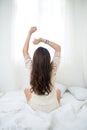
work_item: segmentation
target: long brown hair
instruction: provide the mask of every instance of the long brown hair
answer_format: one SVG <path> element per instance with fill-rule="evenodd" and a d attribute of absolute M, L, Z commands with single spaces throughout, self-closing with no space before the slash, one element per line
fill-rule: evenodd
<path fill-rule="evenodd" d="M 32 67 L 31 76 L 30 82 L 31 86 L 31 90 L 35 92 L 36 94 L 40 95 L 49 94 L 51 91 L 52 86 L 51 79 L 52 66 L 51 59 L 49 51 L 45 48 L 41 47 L 40 47 L 38 48 L 37 48 L 34 54 L 33 59 Z"/>

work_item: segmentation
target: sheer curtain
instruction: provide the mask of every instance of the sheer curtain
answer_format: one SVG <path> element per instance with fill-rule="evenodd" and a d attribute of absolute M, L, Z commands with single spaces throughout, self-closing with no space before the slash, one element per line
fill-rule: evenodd
<path fill-rule="evenodd" d="M 43 37 L 56 42 L 61 45 L 62 49 L 61 58 L 61 63 L 57 73 L 57 77 L 56 80 L 60 83 L 70 86 L 74 85 L 77 86 L 87 86 L 87 70 L 86 66 L 87 66 L 86 50 L 87 44 L 86 45 L 87 39 L 87 35 L 86 37 L 87 29 L 87 1 L 85 0 L 31 0 L 8 0 L 8 2 L 5 0 L 0 0 L 0 35 L 1 33 L 0 42 L 0 55 L 1 62 L 0 69 L 0 89 L 4 91 L 6 91 L 16 89 L 21 89 L 25 87 L 29 86 L 29 74 L 27 70 L 25 69 L 23 56 L 22 54 L 22 50 L 26 36 L 28 31 L 31 26 L 37 26 L 38 30 L 32 37 L 30 45 L 30 54 L 32 58 L 34 52 L 36 48 L 36 46 L 32 45 L 32 39 L 35 37 Z M 49 50 L 52 57 L 53 57 L 54 50 L 47 46 L 46 46 Z M 40 45 L 44 46 L 44 43 Z"/>
<path fill-rule="evenodd" d="M 65 9 L 66 7 L 65 16 L 65 40 L 63 44 L 64 52 L 62 63 L 60 67 L 59 73 L 58 76 L 58 81 L 65 84 L 69 86 L 74 86 L 72 85 L 79 86 L 87 86 L 87 70 L 86 66 L 87 64 L 87 60 L 86 56 L 87 54 L 86 50 L 87 44 L 86 45 L 87 39 L 86 35 L 87 31 L 87 14 L 86 16 L 87 10 L 87 1 L 85 0 L 66 0 Z"/>

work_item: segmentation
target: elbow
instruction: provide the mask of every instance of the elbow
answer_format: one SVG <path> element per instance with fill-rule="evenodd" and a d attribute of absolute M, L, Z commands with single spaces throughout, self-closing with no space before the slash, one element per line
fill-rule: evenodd
<path fill-rule="evenodd" d="M 56 52 L 61 52 L 61 46 L 59 44 L 57 48 L 56 47 Z"/>

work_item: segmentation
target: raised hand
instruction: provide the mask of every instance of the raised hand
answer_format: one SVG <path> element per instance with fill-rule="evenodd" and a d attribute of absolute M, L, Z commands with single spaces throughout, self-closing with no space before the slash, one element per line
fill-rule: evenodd
<path fill-rule="evenodd" d="M 31 27 L 29 31 L 29 35 L 30 34 L 34 33 L 37 29 L 37 27 Z"/>
<path fill-rule="evenodd" d="M 39 39 L 34 39 L 33 42 L 33 44 L 37 45 L 38 44 L 41 42 L 41 38 L 37 38 Z"/>

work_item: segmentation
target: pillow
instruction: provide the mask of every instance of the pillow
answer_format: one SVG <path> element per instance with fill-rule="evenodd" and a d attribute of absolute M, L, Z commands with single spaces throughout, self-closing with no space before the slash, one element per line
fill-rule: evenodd
<path fill-rule="evenodd" d="M 63 85 L 56 82 L 55 85 L 56 89 L 59 89 L 61 92 L 61 98 L 67 89 L 67 87 Z"/>
<path fill-rule="evenodd" d="M 87 89 L 86 88 L 78 87 L 72 87 L 68 88 L 68 89 L 75 98 L 79 100 L 87 100 Z"/>
<path fill-rule="evenodd" d="M 76 85 L 73 85 L 69 87 L 75 87 L 86 88 L 86 87 L 81 85 L 81 86 Z"/>
<path fill-rule="evenodd" d="M 0 92 L 0 97 L 1 97 L 5 94 L 3 92 Z"/>

